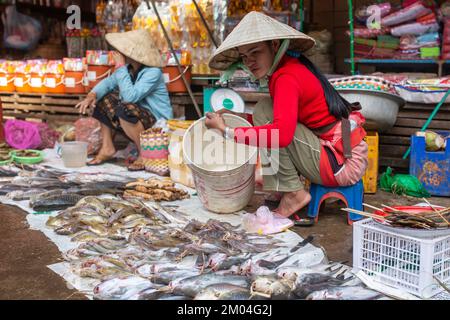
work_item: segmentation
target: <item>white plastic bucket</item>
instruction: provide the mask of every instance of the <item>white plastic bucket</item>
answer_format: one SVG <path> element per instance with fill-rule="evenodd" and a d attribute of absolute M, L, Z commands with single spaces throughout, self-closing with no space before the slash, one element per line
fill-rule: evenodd
<path fill-rule="evenodd" d="M 84 142 L 77 141 L 73 142 L 66 142 L 60 145 L 58 149 L 58 153 L 62 158 L 65 168 L 80 168 L 85 166 L 87 161 L 88 151 L 88 143 Z"/>
<path fill-rule="evenodd" d="M 225 140 L 220 134 L 213 130 L 208 130 L 205 125 L 205 117 L 196 122 L 186 131 L 183 141 L 183 157 L 185 162 L 192 171 L 195 185 L 198 195 L 204 207 L 210 211 L 217 213 L 224 214 L 236 212 L 245 208 L 251 200 L 254 194 L 255 184 L 255 168 L 258 151 L 256 147 L 238 144 L 231 140 Z M 252 126 L 247 121 L 237 116 L 224 114 L 225 123 L 231 128 Z M 211 152 L 214 155 L 222 153 L 224 158 L 228 157 L 228 161 L 224 162 L 210 163 L 209 154 L 209 150 L 215 150 L 219 152 Z M 221 159 L 219 155 L 216 159 Z M 208 142 L 208 138 L 213 138 L 209 141 Z"/>

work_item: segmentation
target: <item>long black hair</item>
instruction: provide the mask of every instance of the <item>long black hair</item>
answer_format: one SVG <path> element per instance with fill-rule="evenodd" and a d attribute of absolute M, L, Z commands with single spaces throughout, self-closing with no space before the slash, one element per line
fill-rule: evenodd
<path fill-rule="evenodd" d="M 316 66 L 304 55 L 300 53 L 288 51 L 288 55 L 295 57 L 319 80 L 324 91 L 325 97 L 328 107 L 330 113 L 339 120 L 343 119 L 347 119 L 352 111 L 352 106 L 347 100 L 342 97 L 328 80 Z"/>

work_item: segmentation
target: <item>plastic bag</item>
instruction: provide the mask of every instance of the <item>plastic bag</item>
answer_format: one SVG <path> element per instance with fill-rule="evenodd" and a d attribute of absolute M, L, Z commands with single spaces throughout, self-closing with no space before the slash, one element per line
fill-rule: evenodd
<path fill-rule="evenodd" d="M 39 131 L 39 132 L 41 139 L 41 143 L 38 147 L 38 149 L 50 149 L 54 148 L 55 144 L 58 140 L 60 135 L 60 133 L 50 128 L 47 123 L 39 123 L 37 124 Z"/>
<path fill-rule="evenodd" d="M 102 145 L 101 127 L 100 122 L 90 116 L 89 118 L 83 118 L 76 121 L 74 125 L 75 127 L 75 131 L 76 141 L 81 141 L 89 143 L 88 150 L 88 156 L 97 153 L 100 149 Z"/>
<path fill-rule="evenodd" d="M 427 8 L 420 2 L 417 2 L 399 11 L 393 13 L 383 18 L 381 22 L 383 26 L 391 26 L 396 25 L 416 19 L 416 18 L 424 16 L 432 12 Z"/>
<path fill-rule="evenodd" d="M 33 18 L 17 12 L 16 7 L 14 6 L 10 6 L 5 9 L 4 15 L 3 13 L 2 18 L 4 29 L 3 39 L 5 48 L 24 50 L 28 51 L 34 49 L 41 37 L 42 29 L 40 22 Z"/>
<path fill-rule="evenodd" d="M 40 135 L 39 128 L 38 124 L 20 120 L 9 120 L 5 122 L 5 127 L 4 129 L 6 142 L 13 148 L 22 150 L 27 149 L 35 149 L 39 147 L 42 143 Z"/>
<path fill-rule="evenodd" d="M 416 23 L 409 23 L 411 24 L 407 24 L 396 27 L 391 29 L 391 35 L 399 37 L 405 35 L 419 35 L 417 36 L 423 35 L 427 33 L 437 32 L 439 29 L 439 24 L 437 23 L 428 24 Z"/>
<path fill-rule="evenodd" d="M 262 235 L 266 235 L 278 233 L 285 231 L 294 225 L 293 221 L 271 212 L 268 207 L 263 206 L 259 208 L 255 214 L 248 213 L 244 215 L 243 220 L 243 226 L 246 231 L 250 233 L 257 233 Z"/>
<path fill-rule="evenodd" d="M 415 176 L 404 174 L 399 174 L 393 175 L 393 171 L 392 168 L 388 167 L 385 173 L 382 174 L 380 178 L 380 186 L 382 190 L 396 194 L 401 195 L 407 195 L 420 198 L 427 197 L 431 197 L 430 193 L 426 190 L 420 181 Z"/>

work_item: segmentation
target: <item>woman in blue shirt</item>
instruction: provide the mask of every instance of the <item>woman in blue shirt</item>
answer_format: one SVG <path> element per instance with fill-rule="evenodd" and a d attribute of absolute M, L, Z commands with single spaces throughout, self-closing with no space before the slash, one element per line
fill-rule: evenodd
<path fill-rule="evenodd" d="M 150 128 L 160 119 L 169 119 L 173 117 L 173 113 L 163 75 L 161 71 L 162 64 L 160 54 L 149 34 L 146 30 L 137 30 L 124 33 L 113 33 L 105 35 L 108 43 L 118 51 L 113 54 L 115 65 L 115 71 L 112 75 L 101 82 L 89 93 L 85 99 L 76 106 L 84 114 L 90 108 L 94 108 L 93 117 L 101 121 L 102 139 L 102 148 L 93 160 L 87 164 L 91 165 L 98 165 L 111 160 L 116 152 L 113 142 L 113 132 L 117 130 L 124 132 L 130 140 L 134 142 L 140 151 L 140 132 Z M 133 171 L 144 170 L 144 162 L 140 156 L 128 169 Z"/>

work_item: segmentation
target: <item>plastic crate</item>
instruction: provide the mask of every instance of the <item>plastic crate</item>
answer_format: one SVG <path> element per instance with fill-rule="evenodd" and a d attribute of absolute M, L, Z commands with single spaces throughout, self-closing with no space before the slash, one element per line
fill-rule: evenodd
<path fill-rule="evenodd" d="M 365 140 L 368 145 L 368 167 L 366 172 L 363 178 L 364 192 L 366 193 L 373 194 L 377 192 L 377 183 L 379 163 L 379 136 L 377 132 L 368 132 L 364 140 Z"/>
<path fill-rule="evenodd" d="M 435 238 L 417 238 L 398 234 L 384 229 L 371 219 L 366 219 L 353 224 L 353 266 L 357 273 L 360 269 L 376 281 L 408 292 L 422 298 L 429 298 L 444 290 L 434 278 L 435 277 L 444 283 L 450 284 L 450 236 Z"/>
<path fill-rule="evenodd" d="M 450 196 L 450 131 L 436 131 L 447 139 L 447 146 L 445 151 L 437 152 L 427 152 L 426 147 L 425 138 L 423 137 L 413 135 L 411 139 L 411 149 L 410 170 L 410 174 L 417 177 L 421 182 L 429 193 L 434 196 Z"/>

